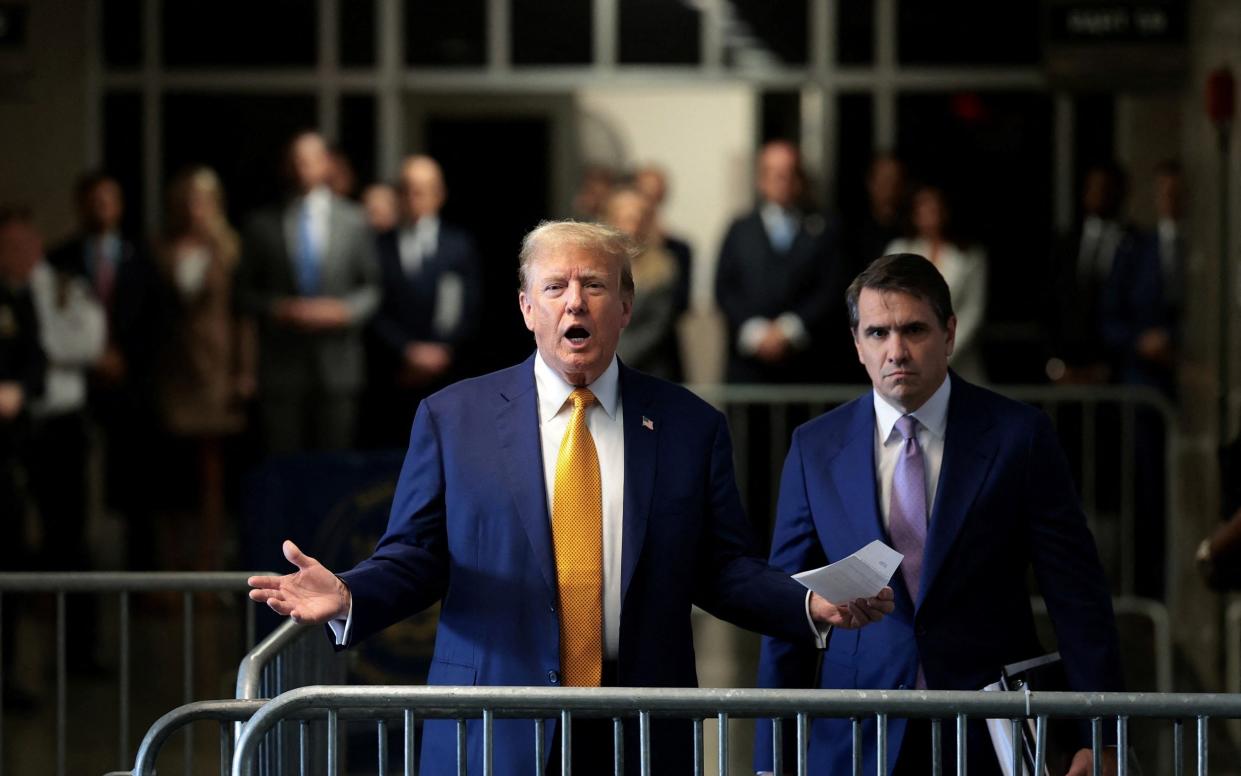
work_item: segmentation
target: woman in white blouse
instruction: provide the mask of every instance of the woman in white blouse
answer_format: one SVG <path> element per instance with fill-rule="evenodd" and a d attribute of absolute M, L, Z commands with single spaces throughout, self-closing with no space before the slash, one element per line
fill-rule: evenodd
<path fill-rule="evenodd" d="M 885 253 L 912 253 L 922 255 L 936 265 L 948 285 L 957 322 L 954 351 L 949 361 L 951 367 L 966 380 L 976 383 L 986 382 L 986 374 L 980 347 L 979 334 L 985 315 L 987 288 L 987 265 L 985 253 L 980 246 L 969 246 L 949 239 L 950 212 L 943 191 L 933 186 L 920 186 L 912 197 L 911 218 L 914 233 L 911 237 L 895 239 L 887 247 Z"/>

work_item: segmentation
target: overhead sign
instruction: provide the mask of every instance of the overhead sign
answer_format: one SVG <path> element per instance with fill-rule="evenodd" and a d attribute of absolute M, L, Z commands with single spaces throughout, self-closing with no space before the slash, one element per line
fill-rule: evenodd
<path fill-rule="evenodd" d="M 1187 68 L 1187 3 L 1182 0 L 1135 0 L 1130 2 L 1101 0 L 1045 0 L 1043 25 L 1047 72 L 1053 83 L 1067 88 L 1145 88 L 1173 86 L 1184 78 Z"/>

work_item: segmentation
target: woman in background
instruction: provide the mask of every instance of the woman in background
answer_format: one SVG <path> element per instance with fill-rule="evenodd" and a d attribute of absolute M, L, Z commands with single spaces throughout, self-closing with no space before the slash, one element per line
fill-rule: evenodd
<path fill-rule="evenodd" d="M 243 430 L 245 419 L 243 401 L 254 393 L 254 336 L 250 327 L 236 316 L 232 300 L 233 278 L 239 259 L 239 237 L 225 217 L 223 189 L 217 175 L 207 167 L 194 167 L 177 176 L 168 189 L 165 231 L 155 245 L 155 255 L 166 304 L 165 344 L 158 376 L 158 403 L 165 430 L 175 438 L 184 441 L 196 464 L 201 522 L 196 536 L 187 537 L 175 530 L 169 538 L 177 540 L 168 562 L 187 560 L 201 570 L 221 567 L 221 532 L 224 513 L 224 439 Z M 198 548 L 195 559 L 183 558 L 186 537 Z"/>
<path fill-rule="evenodd" d="M 951 238 L 950 212 L 944 192 L 933 186 L 923 185 L 916 189 L 911 202 L 912 235 L 894 240 L 886 247 L 885 254 L 912 253 L 926 257 L 937 267 L 948 285 L 957 322 L 954 348 L 949 365 L 968 382 L 985 383 L 987 379 L 979 339 L 979 334 L 985 315 L 987 291 L 987 263 L 985 253 L 980 246 L 966 245 Z"/>

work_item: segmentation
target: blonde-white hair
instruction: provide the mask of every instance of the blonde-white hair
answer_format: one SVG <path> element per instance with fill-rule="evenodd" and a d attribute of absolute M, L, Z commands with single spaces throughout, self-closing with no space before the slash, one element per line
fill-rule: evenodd
<path fill-rule="evenodd" d="M 519 256 L 520 261 L 518 270 L 519 288 L 524 291 L 528 288 L 530 265 L 541 255 L 554 248 L 569 245 L 611 259 L 620 266 L 621 292 L 631 298 L 634 293 L 632 262 L 641 250 L 628 236 L 616 229 L 602 224 L 568 220 L 542 222 L 524 237 Z"/>

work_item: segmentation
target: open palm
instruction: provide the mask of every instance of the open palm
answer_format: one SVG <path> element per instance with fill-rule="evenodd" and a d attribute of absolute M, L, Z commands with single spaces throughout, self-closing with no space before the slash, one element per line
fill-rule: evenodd
<path fill-rule="evenodd" d="M 350 600 L 348 588 L 334 574 L 315 559 L 303 553 L 292 541 L 286 540 L 281 547 L 287 560 L 298 568 L 297 572 L 281 576 L 252 576 L 247 581 L 251 588 L 249 595 L 251 600 L 266 604 L 278 614 L 289 616 L 298 623 L 321 624 L 333 619 L 347 617 Z"/>

